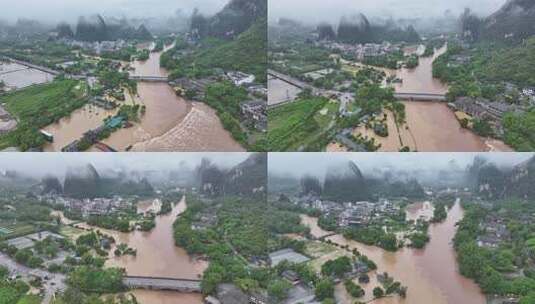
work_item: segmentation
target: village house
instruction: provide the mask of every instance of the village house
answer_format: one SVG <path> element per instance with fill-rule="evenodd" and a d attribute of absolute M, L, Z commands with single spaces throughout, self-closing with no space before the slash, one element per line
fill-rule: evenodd
<path fill-rule="evenodd" d="M 261 100 L 248 101 L 241 104 L 240 105 L 241 114 L 245 117 L 245 119 L 251 122 L 258 131 L 267 132 L 267 121 L 268 123 L 267 114 L 267 106 L 265 101 Z"/>
<path fill-rule="evenodd" d="M 282 277 L 284 278 L 288 281 L 293 285 L 296 285 L 300 283 L 300 281 L 299 277 L 297 273 L 291 270 L 285 270 L 284 272 L 283 270 Z"/>
<path fill-rule="evenodd" d="M 301 254 L 296 252 L 292 249 L 286 248 L 288 249 L 284 249 L 276 251 L 270 254 L 269 253 L 269 258 L 271 266 L 274 267 L 278 265 L 280 263 L 284 261 L 289 261 L 287 262 L 298 264 L 306 262 L 310 260 L 309 258 Z"/>
<path fill-rule="evenodd" d="M 226 75 L 236 86 L 241 86 L 250 84 L 254 83 L 255 79 L 255 75 L 247 74 L 242 72 L 236 71 L 230 71 L 232 72 L 227 72 Z"/>

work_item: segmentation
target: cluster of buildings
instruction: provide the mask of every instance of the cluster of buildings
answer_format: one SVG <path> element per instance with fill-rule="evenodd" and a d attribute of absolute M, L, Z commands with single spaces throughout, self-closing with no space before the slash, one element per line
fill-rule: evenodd
<path fill-rule="evenodd" d="M 281 278 L 291 284 L 291 287 L 286 298 L 280 302 L 270 298 L 266 291 L 262 292 L 255 291 L 246 293 L 233 284 L 219 284 L 217 290 L 216 296 L 209 296 L 205 299 L 205 303 L 210 304 L 269 304 L 273 303 L 296 304 L 300 303 L 307 304 L 320 304 L 315 299 L 315 295 L 312 285 L 308 282 L 303 282 L 297 273 L 291 270 L 286 270 L 281 273 Z M 311 259 L 291 249 L 283 249 L 272 253 L 269 256 L 270 265 L 274 267 L 283 261 L 297 264 L 304 263 Z"/>
<path fill-rule="evenodd" d="M 314 195 L 304 195 L 306 196 L 299 197 L 295 203 L 300 206 L 306 208 L 311 208 L 320 210 L 322 214 L 329 216 L 333 216 L 336 220 L 338 227 L 358 227 L 365 226 L 373 220 L 378 220 L 399 214 L 401 208 L 399 204 L 389 200 L 381 199 L 377 202 L 362 201 L 354 202 L 346 202 L 342 203 L 323 200 Z"/>
<path fill-rule="evenodd" d="M 267 111 L 266 102 L 263 100 L 250 100 L 240 104 L 240 110 L 243 117 L 254 126 L 255 129 L 263 132 L 267 132 L 268 120 L 267 115 Z"/>
<path fill-rule="evenodd" d="M 347 55 L 351 55 L 355 57 L 359 61 L 365 58 L 370 57 L 375 57 L 389 54 L 390 53 L 397 52 L 401 50 L 401 45 L 395 45 L 389 42 L 384 42 L 380 44 L 375 43 L 357 44 L 352 44 L 329 41 L 320 41 L 316 42 L 321 46 L 331 50 L 336 50 L 341 52 Z"/>
<path fill-rule="evenodd" d="M 208 228 L 216 225 L 218 220 L 217 216 L 216 211 L 217 210 L 209 208 L 211 209 L 207 209 L 203 211 L 200 215 L 191 225 L 192 230 L 204 230 Z"/>
<path fill-rule="evenodd" d="M 535 87 L 527 87 L 523 89 L 522 89 L 520 93 L 521 98 L 523 98 L 529 105 L 534 106 L 535 106 Z"/>
<path fill-rule="evenodd" d="M 124 40 L 120 39 L 113 41 L 104 41 L 98 42 L 100 41 L 90 42 L 86 41 L 68 40 L 64 40 L 64 43 L 72 47 L 78 47 L 90 51 L 99 55 L 103 53 L 108 52 L 117 51 L 128 46 L 128 43 Z"/>
<path fill-rule="evenodd" d="M 477 237 L 476 243 L 477 242 L 478 247 L 495 248 L 499 247 L 500 243 L 509 238 L 510 234 L 507 229 L 505 221 L 501 218 L 497 216 L 490 216 L 486 218 L 486 220 L 481 222 L 479 226 L 480 229 L 483 233 Z"/>
<path fill-rule="evenodd" d="M 468 97 L 459 97 L 453 103 L 449 103 L 448 106 L 454 110 L 463 114 L 468 114 L 463 116 L 470 120 L 474 118 L 486 120 L 490 123 L 497 135 L 503 134 L 502 120 L 505 114 L 509 112 L 524 113 L 525 109 L 522 105 L 512 104 L 505 102 L 491 101 L 481 97 L 476 98 Z"/>
<path fill-rule="evenodd" d="M 214 84 L 218 81 L 218 77 L 214 76 L 200 79 L 186 77 L 180 78 L 169 82 L 169 85 L 171 85 L 177 95 L 185 97 L 190 100 L 197 101 L 204 101 L 205 97 L 206 88 L 210 85 Z"/>
<path fill-rule="evenodd" d="M 69 198 L 61 196 L 46 198 L 49 203 L 63 206 L 66 209 L 72 212 L 81 214 L 85 217 L 96 215 L 103 215 L 126 209 L 130 207 L 131 203 L 119 196 L 115 196 L 111 198 L 78 199 L 74 198 Z"/>
<path fill-rule="evenodd" d="M 268 95 L 266 86 L 255 83 L 255 76 L 237 71 L 225 72 L 219 69 L 214 76 L 200 79 L 195 79 L 187 77 L 180 78 L 169 82 L 177 95 L 185 97 L 188 99 L 202 102 L 206 97 L 206 91 L 207 87 L 223 79 L 231 81 L 236 86 L 244 87 L 247 91 L 250 99 L 240 104 L 240 113 L 247 124 L 252 126 L 257 130 L 267 133 L 267 103 L 264 97 Z"/>

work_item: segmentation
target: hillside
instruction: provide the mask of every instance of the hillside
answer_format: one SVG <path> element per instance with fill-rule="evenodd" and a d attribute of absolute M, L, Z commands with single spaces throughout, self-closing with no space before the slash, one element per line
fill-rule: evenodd
<path fill-rule="evenodd" d="M 110 197 L 114 195 L 133 195 L 144 196 L 153 194 L 154 190 L 152 186 L 145 177 L 138 180 L 128 179 L 121 177 L 111 177 L 101 176 L 97 171 L 93 165 L 89 164 L 82 167 L 72 167 L 67 170 L 63 188 L 64 195 L 76 198 Z"/>
<path fill-rule="evenodd" d="M 535 157 L 533 157 L 528 160 L 514 167 L 509 176 L 507 187 L 507 195 L 512 196 L 516 196 L 522 198 L 532 199 L 535 198 L 535 189 L 533 186 L 535 183 Z"/>
<path fill-rule="evenodd" d="M 223 37 L 227 35 L 238 35 L 246 31 L 255 23 L 260 19 L 267 17 L 267 0 L 232 0 L 218 13 L 209 20 L 209 35 L 216 37 Z"/>
<path fill-rule="evenodd" d="M 483 161 L 478 164 L 474 163 L 470 170 L 470 178 L 475 181 L 475 191 L 481 196 L 490 199 L 499 199 L 516 198 L 531 199 L 535 198 L 535 190 L 533 187 L 535 180 L 535 156 L 528 160 L 515 166 L 511 169 L 498 168 L 495 164 Z"/>
<path fill-rule="evenodd" d="M 99 15 L 88 18 L 81 16 L 76 27 L 75 39 L 83 41 L 100 41 L 124 39 L 135 39 L 143 41 L 151 40 L 153 36 L 144 25 L 140 25 L 137 29 L 129 24 L 126 20 L 122 20 L 122 22 L 115 23 L 106 21 L 102 16 Z M 74 34 L 68 25 L 63 24 L 58 26 L 58 29 L 62 35 L 67 36 Z"/>
<path fill-rule="evenodd" d="M 369 200 L 371 197 L 367 183 L 357 165 L 351 161 L 331 165 L 327 170 L 325 178 L 322 196 L 325 199 L 340 202 L 352 202 Z"/>
<path fill-rule="evenodd" d="M 482 39 L 499 40 L 510 39 L 513 40 L 520 41 L 529 37 L 535 35 L 535 1 L 529 0 L 509 0 L 495 13 L 483 20 L 482 31 Z"/>
<path fill-rule="evenodd" d="M 345 43 L 380 43 L 384 41 L 399 42 L 417 42 L 421 40 L 421 38 L 412 25 L 403 28 L 393 23 L 379 24 L 372 24 L 364 14 L 357 14 L 350 16 L 343 16 L 340 20 L 336 33 L 331 25 L 324 23 L 320 24 L 317 29 L 319 35 L 319 39 L 336 40 Z"/>
<path fill-rule="evenodd" d="M 254 74 L 259 82 L 265 83 L 267 81 L 265 72 L 267 68 L 267 56 L 265 51 L 267 48 L 267 24 L 265 18 L 261 18 L 254 23 L 250 28 L 241 34 L 234 40 L 200 52 L 193 57 L 190 62 L 192 62 L 199 66 L 206 68 L 221 68 L 227 70 L 236 70 Z"/>
<path fill-rule="evenodd" d="M 535 86 L 535 57 L 535 37 L 534 37 L 517 46 L 513 47 L 497 48 L 497 51 L 491 51 L 489 56 L 485 58 L 481 65 L 475 65 L 475 72 L 477 77 L 481 79 L 498 82 L 504 81 L 511 82 L 523 87 L 528 86 Z"/>
<path fill-rule="evenodd" d="M 256 196 L 263 196 L 266 194 L 267 182 L 267 178 L 266 174 L 267 170 L 267 154 L 263 153 L 257 153 L 252 155 L 243 162 L 239 164 L 226 173 L 225 180 L 225 194 L 230 195 L 247 196 L 245 197 Z"/>
<path fill-rule="evenodd" d="M 197 170 L 197 180 L 200 191 L 204 194 L 209 196 L 216 197 L 227 195 L 232 196 L 250 197 L 255 196 L 265 196 L 267 189 L 267 155 L 264 153 L 257 153 L 251 155 L 244 161 L 228 170 L 224 170 L 220 168 L 207 159 L 203 159 Z"/>

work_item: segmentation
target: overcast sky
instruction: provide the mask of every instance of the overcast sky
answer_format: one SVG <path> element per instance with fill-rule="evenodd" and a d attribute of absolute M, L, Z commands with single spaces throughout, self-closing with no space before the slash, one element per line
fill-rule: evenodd
<path fill-rule="evenodd" d="M 246 159 L 250 153 L 234 153 L 73 153 L 0 153 L 0 172 L 8 170 L 14 170 L 36 176 L 51 174 L 62 177 L 68 167 L 74 167 L 84 165 L 90 163 L 94 165 L 97 170 L 108 169 L 116 169 L 125 168 L 133 170 L 163 170 L 167 171 L 174 168 L 178 169 L 180 163 L 184 161 L 192 168 L 199 164 L 202 158 L 206 157 L 210 159 L 214 162 L 224 167 L 231 167 Z"/>
<path fill-rule="evenodd" d="M 43 20 L 49 22 L 55 22 L 62 20 L 73 22 L 81 15 L 91 15 L 99 13 L 108 16 L 147 17 L 168 17 L 174 14 L 178 8 L 190 13 L 194 8 L 198 8 L 206 14 L 213 14 L 220 10 L 229 0 L 0 0 L 0 18 L 11 22 L 15 21 L 19 18 L 29 18 Z"/>
<path fill-rule="evenodd" d="M 443 16 L 446 10 L 450 10 L 453 14 L 458 15 L 463 11 L 465 7 L 469 7 L 480 14 L 487 15 L 499 9 L 507 0 L 269 0 L 269 17 L 270 21 L 275 21 L 282 17 L 287 17 L 313 24 L 323 22 L 337 23 L 342 15 L 351 15 L 355 13 L 363 13 L 369 17 L 377 16 L 384 17 L 392 16 L 395 18 L 410 18 L 438 16 Z"/>
<path fill-rule="evenodd" d="M 381 168 L 390 167 L 400 169 L 428 169 L 433 168 L 440 169 L 447 168 L 449 162 L 453 159 L 462 169 L 472 162 L 477 153 L 269 153 L 268 165 L 270 173 L 289 175 L 296 177 L 300 177 L 306 174 L 311 174 L 320 177 L 324 176 L 327 168 L 333 163 L 342 161 L 351 160 L 364 172 L 369 172 L 375 168 Z M 506 165 L 517 164 L 528 159 L 534 155 L 533 153 L 479 153 L 481 155 L 489 160 L 494 162 L 499 165 Z"/>

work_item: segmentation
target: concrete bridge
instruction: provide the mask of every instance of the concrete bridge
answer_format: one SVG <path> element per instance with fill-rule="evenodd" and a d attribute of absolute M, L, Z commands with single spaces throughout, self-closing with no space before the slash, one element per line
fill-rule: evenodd
<path fill-rule="evenodd" d="M 201 280 L 186 279 L 170 278 L 152 277 L 132 276 L 125 276 L 123 279 L 123 284 L 128 287 L 134 289 L 166 290 L 188 293 L 193 293 L 191 292 L 200 293 L 201 291 Z"/>
<path fill-rule="evenodd" d="M 37 70 L 51 74 L 55 76 L 61 74 L 61 72 L 45 67 L 36 65 L 31 63 L 11 58 L 7 57 L 3 57 L 12 62 L 25 66 L 25 67 Z M 137 81 L 150 82 L 168 82 L 168 77 L 156 76 L 137 76 L 129 75 L 129 79 Z M 71 79 L 82 80 L 87 78 L 87 76 L 81 75 L 66 75 L 66 77 Z M 9 71 L 4 73 L 6 74 L 15 71 Z"/>
<path fill-rule="evenodd" d="M 40 66 L 27 62 L 11 58 L 7 57 L 5 58 L 14 63 L 25 66 L 29 68 L 37 70 L 51 74 L 55 76 L 59 75 L 61 73 L 59 72 L 46 67 Z"/>
<path fill-rule="evenodd" d="M 314 95 L 317 89 L 314 87 L 306 83 L 288 75 L 286 75 L 270 69 L 267 70 L 268 75 L 281 80 L 301 89 L 311 89 L 313 92 Z"/>
<path fill-rule="evenodd" d="M 18 69 L 7 71 L 0 72 L 0 75 L 4 75 L 17 72 L 30 69 L 29 67 L 23 67 L 25 68 Z"/>
<path fill-rule="evenodd" d="M 156 76 L 135 76 L 131 75 L 130 77 L 129 75 L 129 79 L 137 81 L 148 82 L 163 82 L 167 83 L 168 81 L 168 77 Z"/>
<path fill-rule="evenodd" d="M 394 97 L 399 100 L 418 101 L 446 101 L 446 95 L 442 94 L 419 93 L 394 93 Z"/>

